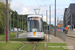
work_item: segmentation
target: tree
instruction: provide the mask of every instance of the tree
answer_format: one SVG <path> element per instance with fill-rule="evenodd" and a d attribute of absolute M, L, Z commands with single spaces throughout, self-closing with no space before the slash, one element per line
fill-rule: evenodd
<path fill-rule="evenodd" d="M 19 15 L 19 28 L 21 28 L 22 30 L 22 16 L 23 18 L 23 29 L 25 30 L 26 30 L 27 24 L 27 15 Z"/>
<path fill-rule="evenodd" d="M 0 0 L 0 2 L 6 3 L 6 0 Z M 9 2 L 7 3 L 9 3 L 13 0 L 8 0 Z"/>
<path fill-rule="evenodd" d="M 3 34 L 4 32 L 4 30 L 6 26 L 6 5 L 2 2 L 0 2 L 0 34 Z M 9 7 L 9 12 L 12 11 Z"/>
<path fill-rule="evenodd" d="M 43 25 L 47 25 L 48 24 L 44 21 L 43 20 Z"/>
<path fill-rule="evenodd" d="M 11 29 L 13 27 L 17 27 L 18 21 L 17 23 L 18 17 L 18 13 L 15 11 L 13 11 L 11 15 Z M 14 24 L 14 25 L 13 26 L 13 24 Z"/>

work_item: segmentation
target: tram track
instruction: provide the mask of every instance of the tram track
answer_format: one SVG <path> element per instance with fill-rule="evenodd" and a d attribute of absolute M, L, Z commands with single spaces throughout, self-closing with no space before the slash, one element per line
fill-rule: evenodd
<path fill-rule="evenodd" d="M 25 45 L 22 46 L 19 50 L 20 50 L 25 46 L 28 44 L 26 42 Z"/>
<path fill-rule="evenodd" d="M 18 50 L 22 50 L 22 48 L 29 44 L 31 45 L 35 45 L 34 46 L 32 50 L 35 50 L 36 47 L 39 42 L 40 41 L 31 41 L 27 42 Z"/>
<path fill-rule="evenodd" d="M 40 42 L 38 41 L 29 41 L 29 44 L 33 44 L 34 46 L 32 50 L 36 50 L 34 49 L 36 48 L 38 43 Z"/>
<path fill-rule="evenodd" d="M 33 48 L 33 50 L 35 50 L 36 47 L 39 42 L 40 41 L 38 41 Z"/>
<path fill-rule="evenodd" d="M 18 50 L 22 50 L 22 48 L 23 48 L 27 45 L 34 45 L 33 49 L 31 50 L 35 50 L 38 44 L 39 43 L 43 43 L 39 41 L 41 40 L 37 39 L 38 40 L 34 39 L 30 39 L 32 40 L 28 40 L 28 42 L 24 42 L 26 43 Z M 44 40 L 45 46 L 45 50 L 46 50 L 46 46 L 47 38 L 46 35 Z"/>

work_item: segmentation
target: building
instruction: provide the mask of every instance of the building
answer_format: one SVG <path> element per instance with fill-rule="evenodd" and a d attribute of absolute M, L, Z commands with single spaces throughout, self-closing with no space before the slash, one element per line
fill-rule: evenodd
<path fill-rule="evenodd" d="M 71 3 L 68 8 L 65 9 L 64 16 L 64 27 L 68 26 L 69 24 L 70 26 L 70 28 L 75 28 L 75 3 Z"/>
<path fill-rule="evenodd" d="M 68 8 L 65 8 L 64 15 L 63 22 L 63 26 L 66 27 L 66 12 Z"/>

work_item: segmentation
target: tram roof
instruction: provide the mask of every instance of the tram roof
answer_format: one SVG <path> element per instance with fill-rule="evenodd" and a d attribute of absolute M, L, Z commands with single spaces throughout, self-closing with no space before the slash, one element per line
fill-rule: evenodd
<path fill-rule="evenodd" d="M 38 17 L 42 18 L 42 16 L 40 15 L 28 15 L 28 17 Z"/>

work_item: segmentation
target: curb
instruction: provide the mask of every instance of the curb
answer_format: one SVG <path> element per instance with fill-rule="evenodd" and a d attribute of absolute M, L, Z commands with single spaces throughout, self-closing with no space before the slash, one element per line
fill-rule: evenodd
<path fill-rule="evenodd" d="M 75 38 L 75 36 L 73 35 L 65 35 L 69 37 Z"/>

